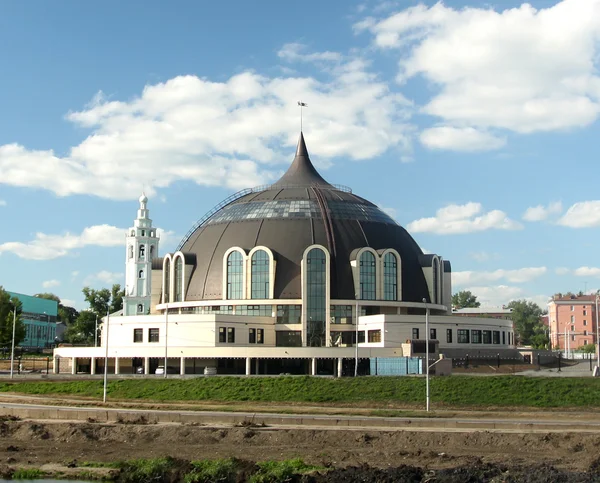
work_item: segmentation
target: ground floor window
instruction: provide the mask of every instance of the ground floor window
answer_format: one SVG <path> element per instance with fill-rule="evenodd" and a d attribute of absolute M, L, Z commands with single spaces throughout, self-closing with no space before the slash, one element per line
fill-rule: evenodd
<path fill-rule="evenodd" d="M 277 305 L 277 318 L 276 322 L 279 324 L 294 324 L 301 323 L 302 305 Z"/>
<path fill-rule="evenodd" d="M 149 333 L 148 342 L 154 343 L 158 343 L 159 341 L 159 333 L 160 329 L 158 328 L 151 328 L 150 330 L 149 328 Z"/>
<path fill-rule="evenodd" d="M 498 331 L 493 331 L 493 344 L 500 344 L 500 332 Z"/>
<path fill-rule="evenodd" d="M 354 345 L 356 337 L 355 331 L 331 331 L 330 336 L 331 334 L 331 345 L 335 347 L 344 346 L 349 346 Z"/>
<path fill-rule="evenodd" d="M 480 330 L 471 330 L 471 342 L 474 344 L 480 344 L 482 339 L 482 331 Z"/>
<path fill-rule="evenodd" d="M 134 329 L 133 338 L 133 342 L 135 343 L 139 343 L 143 342 L 143 329 Z"/>
<path fill-rule="evenodd" d="M 417 328 L 413 328 L 412 331 L 412 339 L 415 340 L 419 339 L 419 329 Z"/>
<path fill-rule="evenodd" d="M 382 330 L 379 329 L 375 330 L 369 330 L 368 333 L 368 342 L 371 343 L 377 343 L 381 342 L 381 331 Z"/>
<path fill-rule="evenodd" d="M 430 328 L 430 334 L 429 338 L 435 340 L 437 339 L 437 329 L 433 328 Z"/>
<path fill-rule="evenodd" d="M 263 344 L 264 342 L 264 329 L 256 329 L 253 328 L 249 329 L 249 343 L 254 344 L 254 343 L 259 344 Z"/>
<path fill-rule="evenodd" d="M 302 336 L 301 331 L 276 331 L 276 346 L 285 347 L 302 347 Z"/>
<path fill-rule="evenodd" d="M 446 335 L 447 343 L 452 343 L 452 329 L 447 329 L 446 331 Z"/>
<path fill-rule="evenodd" d="M 364 343 L 365 341 L 365 331 L 359 331 L 358 334 L 358 343 Z"/>
<path fill-rule="evenodd" d="M 457 342 L 460 343 L 469 343 L 469 330 L 465 329 L 458 329 L 457 332 Z"/>
<path fill-rule="evenodd" d="M 491 344 L 492 342 L 491 331 L 487 330 L 484 330 L 483 333 L 483 343 L 486 344 Z"/>
<path fill-rule="evenodd" d="M 227 330 L 227 343 L 235 343 L 235 328 L 231 327 L 228 327 Z"/>

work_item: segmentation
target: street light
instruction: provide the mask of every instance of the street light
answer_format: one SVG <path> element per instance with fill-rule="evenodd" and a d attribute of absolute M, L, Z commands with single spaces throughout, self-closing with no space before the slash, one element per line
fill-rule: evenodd
<path fill-rule="evenodd" d="M 94 347 L 97 347 L 98 337 L 97 338 L 98 328 L 98 315 L 96 314 L 95 322 L 94 341 Z"/>
<path fill-rule="evenodd" d="M 107 388 L 108 366 L 108 353 L 109 329 L 110 309 L 107 309 L 106 327 L 105 348 L 104 372 L 103 395 L 103 402 L 106 403 L 107 393 Z"/>
<path fill-rule="evenodd" d="M 598 293 L 596 293 L 595 300 L 595 311 L 596 333 L 596 348 L 597 362 L 597 366 L 600 371 L 600 357 L 599 336 L 600 334 L 598 330 L 599 326 L 598 305 Z"/>
<path fill-rule="evenodd" d="M 167 359 L 168 343 L 167 339 L 168 333 L 168 311 L 169 313 L 168 303 L 166 304 L 165 315 L 165 346 L 164 367 L 164 378 L 167 378 L 167 367 L 168 357 Z"/>
<path fill-rule="evenodd" d="M 14 356 L 15 342 L 16 320 L 17 305 L 11 300 L 8 301 L 13 305 L 13 327 L 12 334 L 11 355 L 11 359 L 10 376 L 11 380 L 14 376 Z"/>
<path fill-rule="evenodd" d="M 358 292 L 355 297 L 356 299 L 356 306 L 355 313 L 356 311 L 355 338 L 355 372 L 354 376 L 357 377 L 358 373 L 358 336 L 359 332 L 358 328 L 359 320 L 359 304 L 358 299 L 359 301 Z"/>
<path fill-rule="evenodd" d="M 429 315 L 430 311 L 429 307 L 425 298 L 423 298 L 423 302 L 426 308 L 425 321 L 426 343 L 426 411 L 429 412 L 430 406 L 430 399 L 429 376 Z"/>

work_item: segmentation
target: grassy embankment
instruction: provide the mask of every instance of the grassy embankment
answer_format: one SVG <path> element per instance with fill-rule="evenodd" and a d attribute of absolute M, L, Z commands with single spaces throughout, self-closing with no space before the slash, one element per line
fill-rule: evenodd
<path fill-rule="evenodd" d="M 384 407 L 388 405 L 421 406 L 426 388 L 424 378 L 406 377 L 368 377 L 335 379 L 300 376 L 292 377 L 248 378 L 242 377 L 222 377 L 187 379 L 127 379 L 109 381 L 108 394 L 112 400 L 181 401 L 280 403 L 347 405 L 361 407 Z M 547 408 L 558 407 L 591 408 L 600 406 L 600 379 L 591 378 L 532 378 L 517 376 L 472 377 L 431 378 L 431 397 L 437 407 L 452 407 L 456 408 L 501 406 Z M 14 392 L 35 395 L 54 395 L 102 398 L 102 381 L 92 380 L 81 381 L 5 382 L 0 383 L 0 392 Z"/>

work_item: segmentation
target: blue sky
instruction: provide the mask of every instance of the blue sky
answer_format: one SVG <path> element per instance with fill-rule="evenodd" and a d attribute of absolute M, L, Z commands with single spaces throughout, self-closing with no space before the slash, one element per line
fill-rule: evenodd
<path fill-rule="evenodd" d="M 132 224 L 141 190 L 146 190 L 154 225 L 162 229 L 161 253 L 172 250 L 197 219 L 236 190 L 275 181 L 291 161 L 299 129 L 298 99 L 306 102 L 304 133 L 312 159 L 327 181 L 350 186 L 358 194 L 380 205 L 406 227 L 425 251 L 436 253 L 453 262 L 453 290 L 470 289 L 487 305 L 499 305 L 521 297 L 543 304 L 554 292 L 600 289 L 600 261 L 595 249 L 600 225 L 600 198 L 597 193 L 600 99 L 600 0 L 497 2 L 330 1 L 272 2 L 73 2 L 0 2 L 0 226 L 0 286 L 27 295 L 49 290 L 79 309 L 85 308 L 81 291 L 85 284 L 98 288 L 124 282 L 124 230 Z"/>

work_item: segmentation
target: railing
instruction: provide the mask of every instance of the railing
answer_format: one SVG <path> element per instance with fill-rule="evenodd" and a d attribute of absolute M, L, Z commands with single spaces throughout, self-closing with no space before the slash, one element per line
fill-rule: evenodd
<path fill-rule="evenodd" d="M 302 188 L 319 187 L 323 187 L 323 185 L 299 185 L 277 184 L 273 184 L 271 185 L 264 185 L 241 190 L 233 194 L 215 206 L 194 224 L 184 237 L 175 250 L 177 251 L 181 250 L 185 244 L 189 240 L 193 233 L 207 221 L 217 212 L 229 204 L 251 193 L 256 193 L 273 189 Z M 352 193 L 352 190 L 348 187 L 343 185 L 329 185 L 327 188 L 331 186 L 334 190 L 348 193 Z"/>

